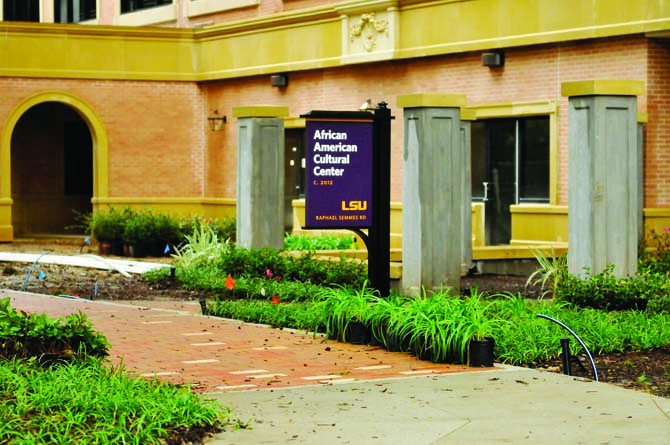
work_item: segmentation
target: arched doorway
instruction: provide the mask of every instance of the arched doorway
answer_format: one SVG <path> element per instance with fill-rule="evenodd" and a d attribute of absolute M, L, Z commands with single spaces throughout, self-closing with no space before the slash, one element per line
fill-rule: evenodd
<path fill-rule="evenodd" d="M 11 139 L 11 174 L 12 226 L 16 237 L 40 234 L 52 235 L 82 233 L 82 229 L 76 229 L 78 215 L 92 212 L 93 182 L 93 138 L 86 122 L 74 108 L 64 103 L 53 101 L 37 103 L 23 113 L 16 123 Z"/>

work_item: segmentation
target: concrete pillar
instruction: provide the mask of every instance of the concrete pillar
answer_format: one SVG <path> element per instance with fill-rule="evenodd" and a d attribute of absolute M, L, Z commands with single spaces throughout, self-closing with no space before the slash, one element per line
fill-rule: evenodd
<path fill-rule="evenodd" d="M 288 115 L 288 108 L 276 106 L 233 107 L 233 116 L 238 118 L 237 130 L 238 134 L 237 153 L 237 203 L 236 208 L 237 246 L 256 249 L 264 247 L 282 248 L 284 235 L 284 121 L 282 117 Z"/>
<path fill-rule="evenodd" d="M 465 105 L 465 95 L 431 95 L 415 94 L 397 97 L 398 106 L 404 108 L 403 179 L 403 288 L 409 292 L 434 291 L 446 287 L 460 288 L 463 242 L 463 208 L 465 198 L 463 194 L 463 154 L 461 148 L 461 131 L 460 108 Z"/>
<path fill-rule="evenodd" d="M 461 207 L 462 213 L 462 236 L 461 241 L 462 245 L 461 256 L 461 276 L 466 275 L 472 266 L 473 259 L 472 240 L 472 196 L 471 165 L 471 121 L 476 120 L 476 111 L 471 109 L 465 108 L 461 110 L 461 129 L 462 177 L 462 203 Z"/>
<path fill-rule="evenodd" d="M 585 268 L 591 274 L 601 273 L 608 264 L 615 264 L 614 274 L 619 277 L 636 274 L 639 213 L 638 197 L 639 183 L 639 163 L 637 133 L 637 96 L 644 93 L 643 82 L 631 81 L 596 80 L 562 83 L 562 94 L 569 97 L 568 172 L 568 266 L 570 274 L 586 276 Z"/>

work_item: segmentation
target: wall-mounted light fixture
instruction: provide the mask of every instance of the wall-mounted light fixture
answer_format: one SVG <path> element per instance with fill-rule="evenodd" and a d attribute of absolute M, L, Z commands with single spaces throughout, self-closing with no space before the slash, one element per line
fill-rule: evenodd
<path fill-rule="evenodd" d="M 287 86 L 288 84 L 288 75 L 286 74 L 278 74 L 276 75 L 272 75 L 271 78 L 271 86 L 273 87 L 277 87 L 282 88 Z"/>
<path fill-rule="evenodd" d="M 207 118 L 209 125 L 210 129 L 215 132 L 221 130 L 223 124 L 226 123 L 226 115 L 219 115 L 216 108 Z"/>
<path fill-rule="evenodd" d="M 494 51 L 490 52 L 482 53 L 482 65 L 491 68 L 496 68 L 504 66 L 505 60 L 505 55 L 503 51 Z"/>

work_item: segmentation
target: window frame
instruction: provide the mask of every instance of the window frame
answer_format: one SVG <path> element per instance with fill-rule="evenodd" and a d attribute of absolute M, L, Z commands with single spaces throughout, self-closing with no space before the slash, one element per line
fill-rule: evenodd
<path fill-rule="evenodd" d="M 94 22 L 98 20 L 99 12 L 99 0 L 65 0 L 72 4 L 72 7 L 67 9 L 70 14 L 72 9 L 74 9 L 74 2 L 79 2 L 79 11 L 86 11 L 86 2 L 93 3 L 94 8 L 93 9 L 94 14 L 93 17 L 88 17 L 80 13 L 80 17 L 76 21 L 74 17 L 70 21 L 68 16 L 65 21 L 61 21 L 60 12 L 60 4 L 62 0 L 53 0 L 53 19 L 54 23 L 79 23 Z"/>
<path fill-rule="evenodd" d="M 138 6 L 137 8 L 124 11 L 124 3 L 131 2 L 137 2 L 143 4 L 146 0 L 119 0 L 120 15 L 127 14 L 131 14 L 131 13 L 143 11 L 164 6 L 168 6 L 174 4 L 174 0 L 152 0 L 158 3 L 150 6 Z"/>
<path fill-rule="evenodd" d="M 5 7 L 8 2 L 13 0 L 3 0 L 2 3 L 2 8 L 0 8 L 0 21 L 17 22 L 21 22 L 38 23 L 42 22 L 43 15 L 43 11 L 42 2 L 39 0 L 32 0 L 34 5 L 28 5 L 29 8 L 36 6 L 37 10 L 37 20 L 27 20 L 7 19 L 5 12 Z M 13 3 L 31 1 L 31 0 L 14 0 Z"/>
<path fill-rule="evenodd" d="M 468 106 L 468 108 L 476 111 L 477 121 L 486 119 L 509 118 L 518 118 L 538 116 L 549 116 L 549 198 L 548 203 L 544 202 L 543 204 L 558 205 L 558 140 L 559 136 L 558 119 L 558 104 L 556 100 L 542 100 L 537 101 L 476 105 Z M 519 199 L 518 205 L 537 205 L 538 201 L 528 201 Z"/>

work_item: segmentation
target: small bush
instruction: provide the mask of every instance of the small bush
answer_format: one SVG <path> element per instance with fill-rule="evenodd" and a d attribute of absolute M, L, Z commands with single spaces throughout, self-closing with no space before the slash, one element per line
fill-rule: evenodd
<path fill-rule="evenodd" d="M 94 331 L 90 322 L 84 314 L 80 313 L 63 318 L 49 318 L 42 314 L 28 314 L 23 311 L 19 312 L 10 306 L 10 298 L 0 299 L 0 356 L 6 358 L 26 358 L 35 357 L 46 363 L 51 363 L 83 356 L 106 357 L 109 345 L 103 335 Z"/>
<path fill-rule="evenodd" d="M 670 298 L 670 281 L 665 275 L 656 273 L 646 273 L 631 277 L 618 278 L 613 275 L 613 266 L 609 265 L 603 272 L 583 278 L 571 275 L 566 276 L 557 287 L 555 297 L 562 301 L 568 302 L 583 308 L 601 309 L 610 311 L 621 310 L 645 310 L 649 302 L 654 301 L 651 308 L 661 308 L 663 299 Z"/>
<path fill-rule="evenodd" d="M 182 220 L 180 223 L 180 231 L 183 237 L 191 235 L 201 227 L 204 226 L 212 230 L 212 231 L 221 242 L 230 242 L 232 243 L 236 241 L 236 219 L 232 217 L 221 219 L 214 219 L 210 218 L 206 219 L 200 216 L 195 216 L 195 217 Z"/>
<path fill-rule="evenodd" d="M 366 279 L 366 271 L 365 264 L 359 261 L 342 258 L 338 260 L 319 260 L 310 252 L 296 258 L 283 251 L 269 248 L 257 249 L 245 249 L 236 246 L 232 246 L 222 254 L 221 260 L 217 265 L 224 275 L 249 278 L 256 277 L 265 278 L 269 272 L 275 277 L 279 277 L 284 281 L 299 281 L 317 285 L 336 286 L 349 286 L 358 287 L 362 286 Z"/>
<path fill-rule="evenodd" d="M 670 228 L 664 228 L 662 233 L 656 233 L 653 229 L 650 233 L 648 238 L 650 241 L 648 246 L 646 242 L 642 244 L 640 251 L 638 265 L 638 269 L 640 273 L 644 272 L 666 274 L 670 273 Z"/>
<path fill-rule="evenodd" d="M 332 235 L 314 236 L 310 236 L 287 234 L 284 241 L 286 250 L 298 250 L 302 251 L 323 250 L 343 250 L 350 249 L 354 243 L 354 238 L 350 236 L 346 237 Z"/>

